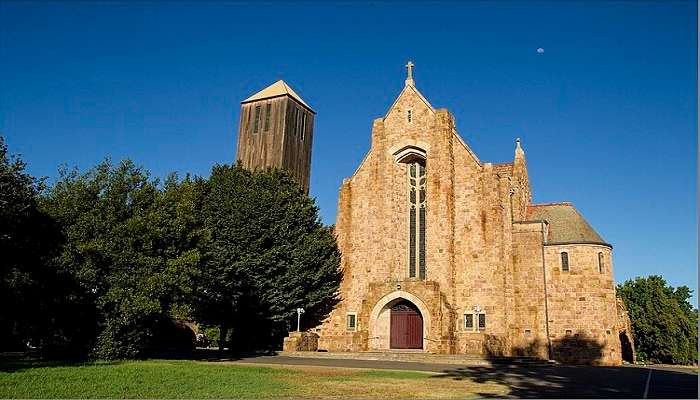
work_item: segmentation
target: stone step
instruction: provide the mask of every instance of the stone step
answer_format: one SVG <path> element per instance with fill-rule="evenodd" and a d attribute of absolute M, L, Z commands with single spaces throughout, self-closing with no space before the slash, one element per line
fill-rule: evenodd
<path fill-rule="evenodd" d="M 279 355 L 291 357 L 333 359 L 345 359 L 379 361 L 393 361 L 423 363 L 439 364 L 485 366 L 486 365 L 509 365 L 540 366 L 553 365 L 552 361 L 545 360 L 533 357 L 524 357 L 520 356 L 512 357 L 500 357 L 473 355 L 447 355 L 427 353 L 420 351 L 405 351 L 378 351 L 356 352 L 320 352 L 288 351 L 278 352 Z"/>

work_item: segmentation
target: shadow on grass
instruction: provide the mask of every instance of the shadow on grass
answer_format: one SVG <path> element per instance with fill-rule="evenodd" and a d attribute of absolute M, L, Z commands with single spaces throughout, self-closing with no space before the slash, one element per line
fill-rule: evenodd
<path fill-rule="evenodd" d="M 130 360 L 98 361 L 94 361 L 84 360 L 80 361 L 72 360 L 42 360 L 38 353 L 32 352 L 4 352 L 0 354 L 0 372 L 5 372 L 9 373 L 38 368 L 70 367 L 89 366 L 96 366 L 100 367 L 117 365 Z M 216 349 L 198 348 L 193 350 L 162 350 L 155 352 L 151 352 L 145 360 L 153 359 L 170 360 L 210 361 L 214 362 L 225 361 L 236 361 L 246 358 L 277 355 L 275 351 L 256 351 L 246 352 L 220 351 Z"/>
<path fill-rule="evenodd" d="M 506 397 L 519 398 L 642 398 L 649 369 L 634 367 L 557 366 L 540 366 L 494 365 L 487 366 L 463 367 L 445 370 L 433 378 L 438 379 L 469 380 L 479 383 L 497 383 L 506 385 L 511 389 Z M 648 395 L 649 398 L 697 398 L 697 375 L 693 374 L 666 370 L 654 370 Z M 488 393 L 478 393 L 482 397 L 494 397 Z"/>
<path fill-rule="evenodd" d="M 120 364 L 123 361 L 101 361 L 97 362 L 79 361 L 70 361 L 40 360 L 42 359 L 27 356 L 21 357 L 8 357 L 3 352 L 0 356 L 0 372 L 11 373 L 27 370 L 41 368 L 71 367 L 90 366 L 106 367 Z"/>
<path fill-rule="evenodd" d="M 172 350 L 168 350 L 151 353 L 148 358 L 166 359 L 169 360 L 184 360 L 207 361 L 237 361 L 246 358 L 250 358 L 266 356 L 272 356 L 277 355 L 276 351 L 269 350 L 247 351 L 237 351 L 227 350 L 221 351 L 215 348 L 195 348 L 197 349 L 184 351 Z"/>

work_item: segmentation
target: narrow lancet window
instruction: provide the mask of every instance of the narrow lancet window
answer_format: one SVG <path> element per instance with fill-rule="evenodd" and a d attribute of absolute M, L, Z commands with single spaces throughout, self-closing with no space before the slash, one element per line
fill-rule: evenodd
<path fill-rule="evenodd" d="M 424 279 L 426 278 L 426 172 L 425 167 L 420 161 L 414 161 L 409 164 L 408 169 L 409 191 L 409 276 Z"/>
<path fill-rule="evenodd" d="M 271 105 L 269 102 L 266 106 L 265 114 L 264 131 L 268 131 L 270 127 L 271 109 Z"/>
<path fill-rule="evenodd" d="M 562 271 L 569 271 L 569 264 L 568 253 L 566 252 L 562 252 L 561 255 L 561 263 Z"/>
<path fill-rule="evenodd" d="M 301 140 L 304 141 L 305 139 L 306 124 L 307 116 L 305 112 L 303 113 L 302 114 L 302 119 L 301 136 Z"/>
<path fill-rule="evenodd" d="M 259 128 L 259 123 L 261 111 L 261 106 L 256 106 L 255 109 L 255 116 L 253 129 L 253 133 L 257 133 Z"/>
<path fill-rule="evenodd" d="M 292 133 L 295 137 L 297 134 L 297 133 L 299 126 L 299 110 L 298 108 L 294 108 L 294 128 L 292 129 Z"/>
<path fill-rule="evenodd" d="M 598 255 L 598 265 L 599 273 L 601 273 L 602 274 L 604 270 L 604 257 L 602 252 L 599 252 Z"/>

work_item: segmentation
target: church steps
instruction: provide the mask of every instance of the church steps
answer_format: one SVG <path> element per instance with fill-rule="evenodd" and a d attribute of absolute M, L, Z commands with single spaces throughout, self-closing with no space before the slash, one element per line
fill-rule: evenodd
<path fill-rule="evenodd" d="M 377 361 L 391 361 L 421 363 L 478 366 L 505 365 L 517 365 L 540 366 L 551 365 L 553 362 L 532 357 L 504 357 L 469 355 L 447 355 L 427 353 L 421 350 L 408 351 L 404 350 L 393 350 L 389 351 L 340 352 L 317 352 L 289 351 L 277 352 L 281 356 L 304 358 L 333 359 L 339 359 Z"/>

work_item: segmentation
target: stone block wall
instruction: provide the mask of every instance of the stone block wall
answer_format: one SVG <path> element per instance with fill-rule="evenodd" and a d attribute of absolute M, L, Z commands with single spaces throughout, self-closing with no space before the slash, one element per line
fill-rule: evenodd
<path fill-rule="evenodd" d="M 544 258 L 542 243 L 546 223 L 537 221 L 531 222 L 519 222 L 513 224 L 512 258 L 514 263 L 513 270 L 513 310 L 510 321 L 509 329 L 512 342 L 511 355 L 523 355 L 547 358 L 548 354 L 547 318 L 548 310 L 545 303 Z M 548 320 L 552 321 L 551 313 Z"/>
<path fill-rule="evenodd" d="M 310 332 L 290 332 L 288 337 L 285 337 L 283 343 L 283 351 L 287 352 L 304 351 L 317 351 L 318 347 L 318 340 L 319 336 L 317 334 Z"/>
<path fill-rule="evenodd" d="M 550 317 L 550 333 L 553 343 L 553 358 L 575 363 L 617 365 L 621 363 L 620 344 L 618 333 L 618 315 L 615 289 L 613 277 L 611 251 L 609 246 L 590 244 L 568 244 L 564 245 L 544 245 L 547 271 Z M 568 253 L 569 271 L 562 271 L 561 252 Z M 598 266 L 598 253 L 603 253 L 603 267 L 601 272 Z"/>

